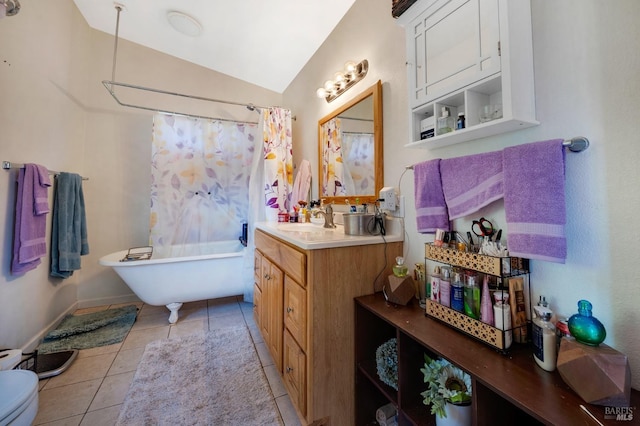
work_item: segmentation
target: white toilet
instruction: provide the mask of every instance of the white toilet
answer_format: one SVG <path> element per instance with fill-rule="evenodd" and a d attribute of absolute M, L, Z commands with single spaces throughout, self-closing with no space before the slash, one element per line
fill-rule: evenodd
<path fill-rule="evenodd" d="M 13 426 L 28 426 L 32 424 L 36 416 L 38 409 L 38 377 L 35 372 L 28 370 L 16 370 L 9 369 L 0 371 L 0 426 L 10 425 Z M 10 366 L 12 369 L 15 365 Z M 6 363 L 3 367 L 7 367 Z"/>

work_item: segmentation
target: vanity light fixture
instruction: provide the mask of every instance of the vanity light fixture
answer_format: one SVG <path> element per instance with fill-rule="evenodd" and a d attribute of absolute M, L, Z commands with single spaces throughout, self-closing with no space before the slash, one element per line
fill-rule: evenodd
<path fill-rule="evenodd" d="M 327 80 L 321 88 L 317 89 L 316 93 L 319 98 L 324 98 L 327 102 L 331 102 L 354 85 L 365 77 L 368 71 L 368 61 L 365 59 L 357 64 L 351 61 L 345 63 L 344 71 L 336 72 L 333 79 L 334 80 Z"/>
<path fill-rule="evenodd" d="M 0 0 L 0 18 L 7 16 L 9 17 L 14 16 L 20 12 L 21 6 L 19 0 Z"/>

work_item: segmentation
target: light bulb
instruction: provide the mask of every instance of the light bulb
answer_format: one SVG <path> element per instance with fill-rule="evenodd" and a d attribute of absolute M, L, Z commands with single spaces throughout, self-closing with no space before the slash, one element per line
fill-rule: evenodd
<path fill-rule="evenodd" d="M 351 76 L 355 76 L 357 69 L 357 65 L 356 63 L 352 61 L 347 61 L 344 66 L 345 68 L 345 72 Z"/>
<path fill-rule="evenodd" d="M 327 91 L 323 88 L 319 88 L 318 90 L 317 88 L 316 95 L 320 98 L 326 98 L 327 94 Z"/>
<path fill-rule="evenodd" d="M 345 75 L 341 72 L 336 72 L 334 75 L 334 81 L 339 84 L 345 80 Z"/>
<path fill-rule="evenodd" d="M 327 92 L 331 92 L 335 90 L 335 83 L 331 80 L 327 80 L 324 84 L 324 88 Z"/>

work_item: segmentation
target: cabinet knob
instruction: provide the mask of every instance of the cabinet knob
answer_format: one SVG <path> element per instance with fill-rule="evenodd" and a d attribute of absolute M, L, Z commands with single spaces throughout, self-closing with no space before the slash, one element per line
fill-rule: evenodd
<path fill-rule="evenodd" d="M 264 279 L 269 280 L 270 278 L 269 274 L 264 274 Z"/>
<path fill-rule="evenodd" d="M 287 373 L 289 373 L 293 372 L 293 368 L 289 367 L 287 367 L 286 370 Z"/>
<path fill-rule="evenodd" d="M 288 306 L 286 310 L 288 312 L 286 313 L 290 313 L 293 312 L 293 308 L 289 307 Z"/>

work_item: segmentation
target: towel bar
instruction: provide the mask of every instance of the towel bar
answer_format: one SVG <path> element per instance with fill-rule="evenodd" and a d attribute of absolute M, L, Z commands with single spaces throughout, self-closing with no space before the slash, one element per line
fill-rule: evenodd
<path fill-rule="evenodd" d="M 3 161 L 2 164 L 2 169 L 8 170 L 14 168 L 23 168 L 26 166 L 23 164 L 18 163 L 14 163 L 7 161 Z M 52 170 L 48 170 L 49 174 L 55 175 L 59 175 L 61 173 L 60 172 Z M 89 180 L 89 178 L 83 177 L 82 176 L 82 180 Z"/>

